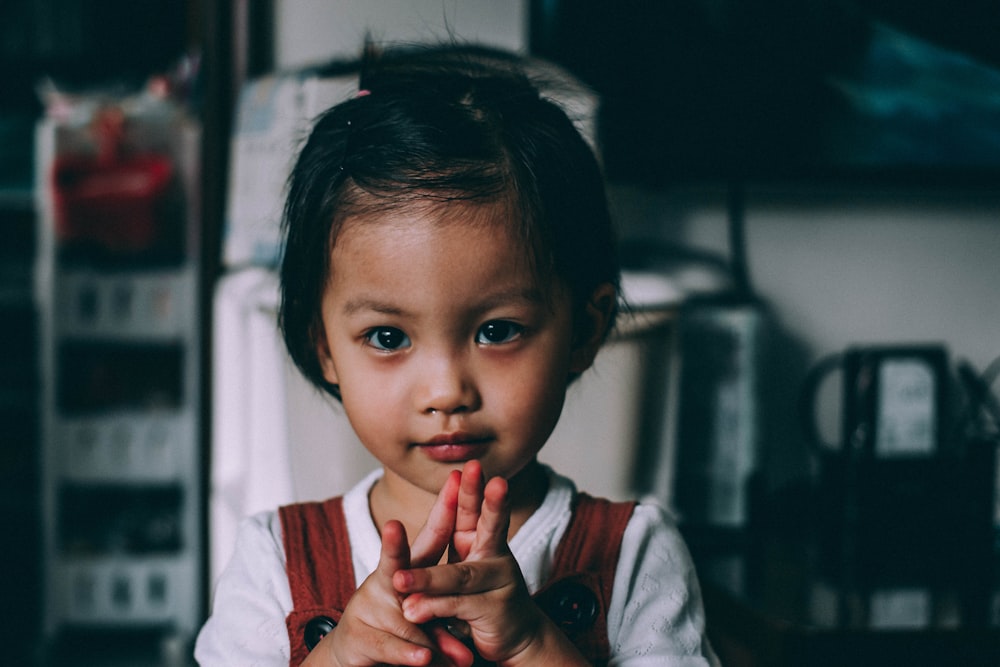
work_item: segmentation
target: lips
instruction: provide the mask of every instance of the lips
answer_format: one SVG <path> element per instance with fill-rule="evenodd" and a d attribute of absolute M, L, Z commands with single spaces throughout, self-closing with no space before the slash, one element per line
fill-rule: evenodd
<path fill-rule="evenodd" d="M 416 447 L 431 459 L 439 462 L 450 463 L 462 462 L 481 457 L 488 447 L 491 437 L 458 432 L 456 433 L 438 435 L 423 443 L 417 443 Z"/>

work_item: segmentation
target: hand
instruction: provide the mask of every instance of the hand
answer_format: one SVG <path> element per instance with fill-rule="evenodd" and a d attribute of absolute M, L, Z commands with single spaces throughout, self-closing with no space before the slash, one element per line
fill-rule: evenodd
<path fill-rule="evenodd" d="M 494 478 L 484 485 L 481 465 L 474 461 L 467 464 L 462 472 L 455 526 L 447 565 L 441 565 L 399 570 L 393 577 L 393 585 L 400 594 L 409 594 L 402 602 L 403 616 L 412 623 L 426 623 L 431 620 L 456 618 L 468 624 L 471 637 L 480 655 L 487 660 L 512 664 L 546 646 L 555 646 L 571 654 L 575 652 L 532 600 L 507 542 L 510 514 L 507 482 L 501 478 Z"/>
<path fill-rule="evenodd" d="M 398 521 L 388 521 L 382 531 L 382 542 L 379 565 L 352 597 L 335 629 L 320 642 L 310 654 L 304 665 L 333 665 L 339 667 L 367 667 L 386 664 L 419 667 L 470 667 L 474 657 L 468 648 L 442 628 L 433 627 L 423 628 L 404 617 L 401 606 L 403 597 L 392 585 L 392 576 L 401 569 L 430 566 L 440 561 L 451 540 L 455 522 L 460 475 L 456 471 L 448 479 L 438 496 L 425 524 L 416 538 L 411 553 L 404 526 Z"/>

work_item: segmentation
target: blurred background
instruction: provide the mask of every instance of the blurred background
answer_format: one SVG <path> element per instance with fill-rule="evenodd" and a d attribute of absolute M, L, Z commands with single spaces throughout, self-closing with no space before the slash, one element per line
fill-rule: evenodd
<path fill-rule="evenodd" d="M 336 407 L 304 386 L 287 363 L 274 329 L 278 214 L 289 161 L 315 113 L 356 92 L 356 58 L 366 45 L 457 42 L 524 55 L 596 147 L 606 172 L 632 309 L 587 380 L 575 386 L 545 459 L 597 494 L 653 498 L 674 510 L 697 558 L 715 641 L 728 664 L 1000 664 L 996 446 L 1000 416 L 995 379 L 1000 373 L 1000 53 L 997 2 L 787 1 L 410 0 L 9 0 L 0 5 L 0 289 L 4 342 L 0 376 L 0 516 L 7 526 L 0 631 L 8 665 L 51 665 L 71 655 L 75 664 L 185 665 L 240 517 L 281 503 L 342 493 L 373 465 Z"/>

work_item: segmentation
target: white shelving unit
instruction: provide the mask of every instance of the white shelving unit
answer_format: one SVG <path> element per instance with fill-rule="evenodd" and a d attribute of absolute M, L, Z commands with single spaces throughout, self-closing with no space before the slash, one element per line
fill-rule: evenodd
<path fill-rule="evenodd" d="M 180 113 L 126 120 L 126 141 L 141 150 L 169 157 L 176 175 L 161 224 L 178 228 L 163 247 L 124 253 L 61 238 L 52 174 L 59 157 L 88 150 L 88 129 L 46 119 L 38 126 L 36 160 L 39 220 L 35 285 L 40 324 L 42 493 L 43 545 L 43 612 L 45 641 L 55 643 L 62 632 L 98 636 L 103 632 L 155 632 L 172 641 L 192 639 L 200 622 L 202 597 L 202 517 L 200 435 L 200 337 L 198 317 L 199 271 L 197 179 L 199 132 L 196 123 Z"/>

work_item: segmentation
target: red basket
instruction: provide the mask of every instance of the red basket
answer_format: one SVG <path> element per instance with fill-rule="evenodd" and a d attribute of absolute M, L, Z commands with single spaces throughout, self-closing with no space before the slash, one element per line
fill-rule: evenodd
<path fill-rule="evenodd" d="M 115 253 L 136 253 L 151 249 L 164 234 L 171 220 L 163 212 L 163 204 L 173 177 L 173 166 L 169 159 L 160 155 L 150 154 L 133 156 L 110 162 L 89 156 L 64 156 L 56 161 L 53 171 L 53 182 L 57 239 L 61 242 L 89 242 Z"/>

